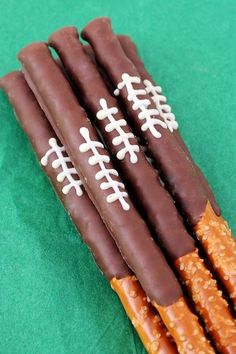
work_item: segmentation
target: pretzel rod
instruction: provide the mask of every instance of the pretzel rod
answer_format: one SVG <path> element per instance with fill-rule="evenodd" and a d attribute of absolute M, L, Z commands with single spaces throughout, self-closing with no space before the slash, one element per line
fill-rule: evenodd
<path fill-rule="evenodd" d="M 169 120 L 169 126 L 171 131 L 187 155 L 191 160 L 194 165 L 207 196 L 216 214 L 220 216 L 220 210 L 218 206 L 213 193 L 206 179 L 199 168 L 194 162 L 188 149 L 180 134 L 178 127 L 178 124 L 175 120 L 175 115 L 171 111 L 171 107 L 167 104 L 167 100 L 162 92 L 162 88 L 158 85 L 156 83 L 146 69 L 138 53 L 137 47 L 130 37 L 123 35 L 117 35 L 119 41 L 126 55 L 132 62 L 135 66 L 142 80 L 146 86 L 147 90 L 155 104 L 157 109 Z"/>
<path fill-rule="evenodd" d="M 90 110 L 92 115 L 97 118 L 94 122 L 100 130 L 107 145 L 113 153 L 119 167 L 132 189 L 133 193 L 137 195 L 139 203 L 146 212 L 147 219 L 155 230 L 162 245 L 166 250 L 174 264 L 180 260 L 184 259 L 189 270 L 195 270 L 192 260 L 201 265 L 201 271 L 198 271 L 198 277 L 204 276 L 211 285 L 211 294 L 195 282 L 190 282 L 189 274 L 176 267 L 183 281 L 187 283 L 190 296 L 196 300 L 195 288 L 197 287 L 201 301 L 196 302 L 197 307 L 205 322 L 206 327 L 222 351 L 229 353 L 231 340 L 235 334 L 236 328 L 234 321 L 228 309 L 227 304 L 219 293 L 210 273 L 206 269 L 196 251 L 191 237 L 185 229 L 170 196 L 161 185 L 152 167 L 148 162 L 140 148 L 135 151 L 136 160 L 132 162 L 132 147 L 139 147 L 137 142 L 119 109 L 117 102 L 109 93 L 102 78 L 86 53 L 78 39 L 78 33 L 75 27 L 68 27 L 55 32 L 49 39 L 49 43 L 57 52 L 66 70 L 79 92 L 79 96 Z M 208 296 L 213 296 L 216 300 L 216 306 L 209 306 Z M 127 149 L 123 155 L 119 155 L 126 147 Z M 227 331 L 228 341 L 224 338 Z M 115 144 L 117 139 L 120 139 L 119 144 Z M 127 138 L 132 136 L 132 140 Z"/>
<path fill-rule="evenodd" d="M 101 18 L 93 21 L 85 27 L 82 33 L 83 38 L 89 41 L 95 53 L 96 59 L 107 73 L 112 81 L 117 87 L 114 94 L 119 95 L 139 135 L 143 136 L 146 140 L 147 146 L 159 168 L 165 181 L 166 185 L 186 216 L 191 225 L 199 235 L 203 233 L 199 240 L 208 239 L 208 242 L 201 242 L 206 252 L 234 303 L 236 303 L 236 284 L 235 279 L 236 257 L 236 244 L 230 232 L 228 232 L 221 245 L 224 249 L 225 256 L 218 258 L 219 253 L 212 245 L 217 239 L 217 244 L 223 241 L 219 231 L 214 234 L 211 241 L 207 231 L 212 226 L 206 223 L 211 213 L 205 188 L 199 179 L 199 174 L 196 168 L 175 136 L 171 132 L 168 121 L 163 118 L 159 113 L 154 102 L 150 98 L 135 66 L 128 58 L 124 52 L 117 37 L 113 33 L 111 29 L 110 20 L 106 18 Z M 204 231 L 199 231 L 200 228 L 199 223 L 203 219 Z M 231 254 L 230 261 L 226 261 L 226 254 Z M 163 121 L 166 121 L 166 128 L 163 128 Z"/>
<path fill-rule="evenodd" d="M 138 333 L 148 353 L 152 354 L 157 353 L 165 354 L 172 353 L 177 353 L 176 346 L 166 329 L 161 319 L 148 301 L 146 296 L 135 276 L 130 276 L 125 278 L 119 279 L 114 277 L 111 281 L 111 288 L 117 293 L 124 308 L 134 327 Z"/>
<path fill-rule="evenodd" d="M 123 259 L 94 206 L 85 191 L 73 167 L 69 167 L 71 163 L 69 158 L 62 146 L 58 143 L 58 139 L 50 126 L 28 86 L 23 76 L 20 72 L 13 72 L 4 77 L 1 81 L 0 84 L 7 94 L 12 104 L 18 119 L 28 137 L 45 172 L 53 184 L 54 188 L 72 219 L 76 227 L 82 235 L 83 239 L 90 249 L 98 266 L 108 279 L 112 287 L 119 297 L 125 309 L 127 314 L 137 331 L 148 353 L 177 353 L 174 343 L 167 335 L 167 331 L 162 322 L 153 309 L 139 283 L 128 267 Z M 65 173 L 65 178 L 61 180 L 62 173 Z M 115 285 L 120 283 L 120 287 Z M 74 170 L 65 170 L 71 168 Z"/>
<path fill-rule="evenodd" d="M 199 222 L 195 227 L 195 230 L 209 258 L 233 301 L 236 307 L 236 274 L 235 265 L 236 245 L 231 232 L 225 220 L 220 215 L 220 210 L 217 204 L 213 193 L 199 167 L 195 165 L 201 181 L 205 189 L 209 202 L 203 216 Z M 128 58 L 133 62 L 137 69 L 142 80 L 149 80 L 149 87 L 150 93 L 154 94 L 153 99 L 157 102 L 159 109 L 161 104 L 165 111 L 171 111 L 170 107 L 166 103 L 165 97 L 161 94 L 161 89 L 155 82 L 146 69 L 138 53 L 136 46 L 128 36 L 122 35 L 118 37 L 124 51 Z M 193 161 L 191 155 L 180 134 L 179 130 L 173 130 L 173 133 L 176 137 L 188 156 Z M 220 259 L 221 262 L 215 261 Z M 161 97 L 162 103 L 160 100 Z"/>
<path fill-rule="evenodd" d="M 113 234 L 119 238 L 117 242 L 121 251 L 124 250 L 125 255 L 125 259 L 129 259 L 129 262 L 132 268 L 136 268 L 140 270 L 140 262 L 146 261 L 142 251 L 136 246 L 143 241 L 141 236 L 137 237 L 132 247 L 137 247 L 137 255 L 141 254 L 139 261 L 132 259 L 126 248 L 131 248 L 129 238 L 133 238 L 133 231 L 139 230 L 139 234 L 144 233 L 148 241 L 148 249 L 155 260 L 157 269 L 158 265 L 163 266 L 163 271 L 170 275 L 170 279 L 175 290 L 173 292 L 169 292 L 169 286 L 165 288 L 163 293 L 162 292 L 156 294 L 148 280 L 149 293 L 160 296 L 159 301 L 167 302 L 163 295 L 169 293 L 170 301 L 174 300 L 176 296 L 179 297 L 182 293 L 176 280 L 166 263 L 158 247 L 155 247 L 145 224 L 139 216 L 130 199 L 127 192 L 118 175 L 111 163 L 107 152 L 100 142 L 93 127 L 88 119 L 85 111 L 81 108 L 68 83 L 58 67 L 54 62 L 50 53 L 46 45 L 42 43 L 36 43 L 27 47 L 21 51 L 19 57 L 23 65 L 23 70 L 27 81 L 35 94 L 37 99 L 58 136 L 68 152 L 85 188 L 108 227 L 114 229 Z M 131 227 L 129 219 L 134 218 L 136 227 Z M 116 220 L 114 220 L 114 213 L 116 213 Z M 160 282 L 162 282 L 162 276 L 160 276 Z M 123 234 L 126 234 L 125 240 Z M 50 75 L 46 76 L 50 71 Z"/>
<path fill-rule="evenodd" d="M 112 236 L 116 242 L 122 255 L 139 280 L 149 299 L 154 303 L 166 309 L 177 306 L 179 300 L 183 299 L 182 313 L 189 318 L 190 325 L 198 327 L 201 334 L 195 338 L 191 337 L 186 341 L 198 350 L 202 345 L 203 331 L 197 320 L 192 314 L 183 298 L 183 293 L 173 273 L 169 267 L 163 255 L 153 240 L 148 229 L 131 202 L 127 192 L 111 162 L 109 156 L 88 119 L 85 112 L 78 103 L 68 83 L 53 59 L 46 45 L 42 43 L 35 43 L 20 51 L 19 58 L 23 65 L 23 69 L 27 80 L 37 97 L 41 106 L 44 110 L 48 119 L 60 134 L 63 143 L 82 181 L 85 188 Z M 181 345 L 180 331 L 168 327 L 177 345 Z M 209 343 L 204 341 L 205 352 L 214 352 Z M 165 325 L 169 326 L 169 314 L 165 319 Z"/>

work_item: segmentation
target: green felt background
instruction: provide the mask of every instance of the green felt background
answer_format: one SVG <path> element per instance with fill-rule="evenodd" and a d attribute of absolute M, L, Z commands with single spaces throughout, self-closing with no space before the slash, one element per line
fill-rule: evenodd
<path fill-rule="evenodd" d="M 0 201 L 0 354 L 123 354 L 144 353 L 142 346 L 111 289 L 94 264 L 87 249 L 77 236 L 74 228 L 37 163 L 28 141 L 15 121 L 12 111 L 4 95 L 0 92 L 0 176 L 1 180 Z M 114 30 L 131 35 L 135 40 L 148 68 L 163 87 L 176 114 L 184 137 L 195 159 L 202 168 L 213 187 L 224 214 L 235 232 L 236 226 L 234 218 L 236 198 L 235 178 L 236 172 L 236 22 L 236 0 L 132 0 L 126 1 L 98 0 L 94 1 L 68 0 L 59 1 L 53 0 L 0 0 L 0 75 L 19 67 L 15 56 L 21 47 L 33 41 L 47 40 L 49 34 L 63 25 L 76 25 L 81 29 L 92 17 L 105 15 L 112 17 Z"/>

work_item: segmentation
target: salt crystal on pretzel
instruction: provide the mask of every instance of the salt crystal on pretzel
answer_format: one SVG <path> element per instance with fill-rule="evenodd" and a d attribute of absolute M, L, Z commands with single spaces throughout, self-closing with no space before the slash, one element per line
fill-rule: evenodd
<path fill-rule="evenodd" d="M 220 294 L 210 272 L 208 272 L 198 254 L 191 237 L 187 232 L 179 216 L 171 198 L 161 185 L 153 169 L 146 159 L 143 152 L 139 148 L 137 139 L 135 138 L 122 113 L 115 98 L 111 96 L 103 80 L 98 71 L 86 53 L 78 38 L 78 33 L 75 27 L 66 27 L 52 34 L 49 39 L 49 43 L 57 52 L 67 72 L 75 86 L 79 96 L 91 113 L 94 123 L 100 131 L 119 168 L 129 184 L 133 195 L 137 197 L 138 202 L 156 233 L 161 244 L 166 250 L 177 269 L 183 282 L 187 282 L 190 295 L 194 301 L 198 310 L 204 321 L 206 326 L 222 352 L 229 353 L 231 349 L 231 343 L 235 334 L 236 327 L 226 302 Z M 205 290 L 198 281 L 201 277 L 211 285 Z M 137 147 L 135 154 L 135 161 L 132 160 L 134 152 L 133 147 Z M 183 263 L 188 271 L 182 272 Z M 207 301 L 213 297 L 215 302 Z M 199 297 L 195 296 L 198 291 Z"/>
<path fill-rule="evenodd" d="M 165 183 L 196 233 L 216 271 L 223 283 L 234 303 L 236 306 L 236 243 L 229 229 L 221 216 L 219 216 L 213 211 L 211 203 L 213 200 L 206 191 L 206 184 L 203 178 L 199 178 L 199 172 L 183 145 L 169 129 L 164 127 L 160 124 L 160 120 L 164 121 L 149 94 L 135 66 L 126 55 L 122 48 L 118 39 L 113 33 L 111 29 L 110 20 L 106 18 L 96 19 L 86 26 L 82 33 L 83 38 L 89 41 L 94 51 L 96 59 L 109 76 L 114 85 L 117 87 L 114 94 L 119 95 L 138 134 L 144 138 L 147 144 L 148 148 L 161 171 Z M 224 226 L 227 230 L 224 238 L 221 230 Z M 210 221 L 214 224 L 219 226 L 219 228 L 210 225 Z M 220 244 L 225 249 L 219 249 Z"/>
<path fill-rule="evenodd" d="M 37 156 L 54 187 L 54 188 L 85 242 L 91 251 L 96 262 L 101 270 L 106 276 L 112 287 L 118 295 L 125 309 L 128 316 L 134 325 L 148 353 L 178 353 L 172 340 L 167 336 L 167 332 L 162 322 L 156 312 L 148 301 L 146 296 L 139 283 L 126 264 L 113 240 L 94 206 L 90 200 L 64 148 L 60 143 L 24 79 L 23 74 L 19 72 L 12 72 L 0 80 L 0 85 L 6 92 L 22 127 L 29 139 Z M 145 317 L 143 314 L 145 308 Z"/>
<path fill-rule="evenodd" d="M 183 297 L 182 291 L 174 275 L 165 260 L 163 255 L 153 240 L 148 229 L 136 210 L 121 182 L 120 178 L 112 173 L 112 177 L 126 195 L 122 196 L 130 208 L 123 207 L 119 200 L 109 202 L 108 197 L 113 187 L 107 189 L 103 187 L 103 182 L 95 178 L 97 173 L 106 169 L 110 172 L 114 170 L 107 152 L 101 143 L 85 112 L 78 103 L 68 83 L 53 59 L 46 45 L 42 43 L 35 43 L 20 51 L 19 58 L 22 63 L 25 76 L 29 84 L 57 134 L 64 145 L 82 181 L 85 188 L 112 236 L 115 240 L 124 258 L 139 280 L 145 292 L 152 302 L 161 309 L 166 310 L 165 317 L 165 324 L 175 340 L 181 352 L 186 352 L 187 346 L 191 345 L 197 349 L 210 353 L 214 352 L 209 343 L 205 341 L 203 331 L 196 318 L 189 309 Z M 180 312 L 184 315 L 177 330 L 171 327 L 168 319 L 171 314 L 168 310 L 169 307 L 174 308 L 181 302 L 182 307 Z M 198 336 L 190 334 L 186 341 L 181 340 L 181 333 L 186 331 L 186 322 L 191 333 L 196 327 L 200 331 Z M 106 174 L 104 182 L 111 181 Z"/>

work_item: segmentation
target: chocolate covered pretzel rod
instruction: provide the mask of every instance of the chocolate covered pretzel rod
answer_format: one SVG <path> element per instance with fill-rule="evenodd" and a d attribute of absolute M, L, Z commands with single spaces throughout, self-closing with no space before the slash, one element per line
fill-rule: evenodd
<path fill-rule="evenodd" d="M 111 96 L 99 72 L 86 53 L 78 38 L 78 33 L 75 27 L 68 27 L 55 32 L 49 39 L 49 43 L 57 52 L 66 70 L 79 92 L 79 96 L 90 111 L 92 116 L 97 118 L 94 122 L 101 131 L 103 138 L 117 163 L 122 174 L 126 179 L 137 199 L 139 204 L 145 212 L 149 223 L 155 231 L 161 244 L 166 250 L 171 260 L 176 267 L 183 282 L 187 284 L 188 290 L 196 305 L 198 311 L 205 322 L 206 326 L 222 353 L 230 353 L 232 349 L 231 344 L 236 332 L 236 326 L 225 301 L 219 291 L 210 273 L 205 267 L 197 252 L 191 237 L 187 232 L 168 193 L 161 185 L 155 172 L 146 159 L 138 144 L 137 140 L 125 120 L 115 98 Z M 203 286 L 204 281 L 209 285 L 205 289 Z M 183 272 L 183 264 L 188 271 Z"/>
<path fill-rule="evenodd" d="M 224 284 L 227 291 L 236 305 L 236 244 L 228 226 L 222 217 L 216 215 L 212 208 L 205 190 L 195 166 L 192 162 L 179 142 L 170 130 L 168 121 L 161 116 L 142 81 L 136 68 L 125 54 L 117 37 L 113 34 L 109 19 L 105 18 L 101 18 L 93 21 L 85 27 L 82 33 L 83 38 L 87 40 L 92 46 L 95 53 L 96 59 L 109 76 L 113 84 L 117 86 L 114 94 L 119 95 L 137 132 L 140 136 L 144 137 L 148 148 L 159 167 L 166 185 L 186 216 L 196 233 L 217 273 Z"/>
<path fill-rule="evenodd" d="M 122 302 L 128 316 L 135 327 L 148 353 L 173 353 L 177 353 L 174 343 L 167 335 L 167 331 L 149 302 L 139 283 L 126 264 L 113 240 L 108 232 L 97 211 L 87 195 L 69 158 L 65 151 L 65 149 L 59 142 L 26 82 L 21 72 L 12 72 L 4 77 L 0 82 L 0 86 L 4 89 L 9 98 L 16 113 L 17 118 L 28 137 L 39 160 L 62 202 L 73 221 L 76 227 L 82 235 L 83 239 L 90 249 L 98 266 L 105 275 Z"/>
<path fill-rule="evenodd" d="M 232 235 L 227 224 L 220 215 L 220 210 L 215 199 L 215 197 L 207 181 L 198 166 L 195 163 L 195 167 L 212 208 L 207 206 L 204 216 L 195 228 L 197 234 L 209 256 L 209 257 L 224 285 L 233 300 L 235 305 L 235 286 L 231 286 L 236 282 L 235 261 L 236 250 L 234 240 L 232 243 Z M 172 121 L 174 116 L 169 105 L 166 104 L 166 97 L 163 96 L 161 87 L 157 85 L 146 69 L 138 53 L 136 46 L 128 36 L 120 35 L 118 38 L 124 51 L 127 56 L 133 63 L 136 67 L 146 87 L 147 92 L 150 94 L 160 112 Z M 194 162 L 188 149 L 180 134 L 179 130 L 172 129 L 172 131 L 179 143 L 183 148 L 189 158 Z M 225 261 L 215 262 L 218 256 L 220 258 L 224 257 Z M 208 237 L 211 233 L 213 236 Z M 230 273 L 232 277 L 228 277 Z"/>
<path fill-rule="evenodd" d="M 100 141 L 85 112 L 80 106 L 63 74 L 55 63 L 46 45 L 42 43 L 35 43 L 20 51 L 19 58 L 22 63 L 25 76 L 46 115 L 67 151 L 91 200 L 94 204 L 112 236 L 117 244 L 122 255 L 139 280 L 144 290 L 149 298 L 165 320 L 165 324 L 172 335 L 180 352 L 185 353 L 190 352 L 189 346 L 197 351 L 214 352 L 209 343 L 204 339 L 204 335 L 196 317 L 190 311 L 184 299 L 182 291 L 174 275 L 161 252 L 153 240 L 148 229 L 133 205 L 124 186 L 110 161 L 109 155 Z M 197 332 L 193 333 L 195 328 Z"/>
<path fill-rule="evenodd" d="M 154 80 L 147 71 L 139 55 L 135 44 L 129 36 L 123 35 L 117 35 L 119 41 L 127 57 L 130 59 L 137 69 L 140 76 L 146 88 L 147 93 L 148 92 L 160 113 L 166 120 L 169 129 L 175 136 L 179 143 L 193 163 L 198 174 L 201 182 L 206 193 L 207 197 L 210 202 L 213 209 L 218 217 L 220 214 L 220 210 L 212 191 L 207 181 L 198 166 L 194 162 L 188 149 L 180 134 L 178 127 L 178 123 L 176 122 L 175 115 L 172 113 L 171 108 L 167 103 L 167 98 L 163 95 L 161 86 L 156 84 Z"/>

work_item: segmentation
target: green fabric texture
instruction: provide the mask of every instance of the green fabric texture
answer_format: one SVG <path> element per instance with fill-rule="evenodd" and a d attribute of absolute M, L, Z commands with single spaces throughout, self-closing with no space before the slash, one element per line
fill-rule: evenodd
<path fill-rule="evenodd" d="M 0 160 L 1 195 L 0 200 L 0 266 L 1 270 L 0 285 L 0 354 L 129 354 L 145 352 L 114 293 L 95 265 L 89 252 L 79 237 L 36 160 L 28 140 L 18 125 L 5 95 L 0 92 L 0 139 L 1 143 Z M 147 67 L 164 90 L 180 125 L 182 134 L 195 160 L 199 164 L 213 188 L 224 215 L 236 233 L 234 220 L 236 199 L 235 179 L 236 171 L 236 50 L 236 0 L 164 0 L 98 1 L 65 0 L 60 1 L 52 0 L 0 0 L 0 76 L 19 67 L 15 54 L 23 47 L 33 41 L 45 41 L 52 32 L 65 25 L 76 25 L 80 29 L 95 16 L 110 16 L 116 33 L 129 34 L 136 42 Z"/>

